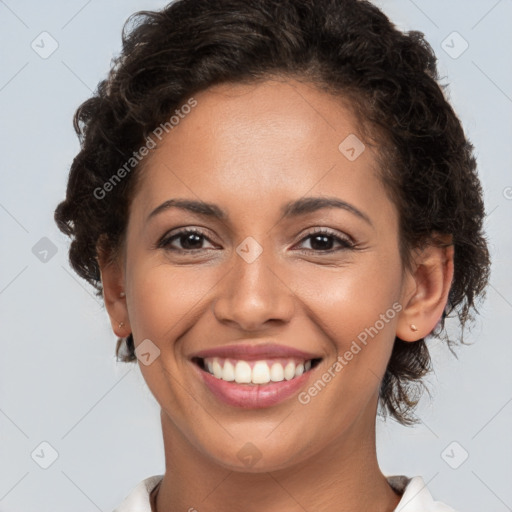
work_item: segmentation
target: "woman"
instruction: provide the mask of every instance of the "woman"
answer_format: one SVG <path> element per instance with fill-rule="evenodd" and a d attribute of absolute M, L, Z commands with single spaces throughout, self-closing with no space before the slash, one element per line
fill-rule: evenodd
<path fill-rule="evenodd" d="M 118 342 L 116 353 L 125 362 L 138 360 L 147 385 L 160 405 L 166 464 L 165 474 L 146 478 L 116 511 L 312 510 L 453 511 L 430 495 L 421 476 L 384 476 L 378 466 L 375 443 L 375 421 L 378 408 L 405 425 L 412 424 L 423 376 L 431 369 L 426 336 L 441 336 L 451 345 L 443 326 L 446 315 L 453 314 L 463 328 L 489 280 L 489 256 L 482 228 L 484 209 L 472 146 L 440 87 L 433 52 L 419 32 L 401 33 L 373 4 L 356 0 L 255 0 L 178 0 L 159 12 L 143 12 L 123 39 L 123 51 L 95 95 L 80 106 L 74 120 L 82 146 L 71 167 L 66 198 L 57 208 L 55 218 L 61 230 L 71 236 L 70 265 L 102 294 Z"/>

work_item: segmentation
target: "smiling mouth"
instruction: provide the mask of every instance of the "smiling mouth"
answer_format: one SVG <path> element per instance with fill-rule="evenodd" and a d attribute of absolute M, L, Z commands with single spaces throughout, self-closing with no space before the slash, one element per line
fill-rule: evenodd
<path fill-rule="evenodd" d="M 294 358 L 285 358 L 254 360 L 247 361 L 238 359 L 215 357 L 200 358 L 195 356 L 192 360 L 200 369 L 221 380 L 238 384 L 257 385 L 262 385 L 285 381 L 290 381 L 310 371 L 320 363 L 321 358 L 317 358 L 306 360 Z"/>

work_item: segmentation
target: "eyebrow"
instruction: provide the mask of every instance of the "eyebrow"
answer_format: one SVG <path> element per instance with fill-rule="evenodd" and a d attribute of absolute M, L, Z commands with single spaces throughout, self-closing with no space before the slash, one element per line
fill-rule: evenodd
<path fill-rule="evenodd" d="M 368 216 L 352 205 L 340 199 L 333 197 L 306 197 L 285 204 L 281 209 L 282 218 L 293 218 L 304 215 L 326 208 L 337 208 L 345 210 L 354 214 L 373 227 L 373 224 Z M 152 211 L 147 218 L 147 222 L 158 214 L 171 208 L 178 208 L 201 216 L 225 221 L 228 217 L 227 213 L 220 208 L 215 204 L 196 200 L 182 199 L 170 199 L 161 204 Z"/>

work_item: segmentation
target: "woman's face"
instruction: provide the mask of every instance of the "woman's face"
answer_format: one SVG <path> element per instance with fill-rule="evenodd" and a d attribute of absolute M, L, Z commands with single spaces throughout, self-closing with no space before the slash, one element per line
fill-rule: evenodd
<path fill-rule="evenodd" d="M 193 96 L 197 103 L 170 131 L 147 159 L 140 184 L 130 208 L 123 269 L 127 314 L 145 380 L 162 409 L 164 436 L 229 469 L 262 471 L 287 467 L 335 447 L 353 449 L 374 425 L 379 386 L 389 359 L 402 306 L 410 290 L 400 262 L 397 212 L 377 176 L 375 150 L 365 143 L 352 114 L 339 100 L 310 86 L 292 81 L 269 81 L 254 85 L 219 85 Z M 154 211 L 169 200 L 209 203 L 210 207 L 181 208 L 174 206 Z M 312 201 L 312 197 L 339 203 L 329 207 Z M 313 359 L 312 368 L 301 375 L 301 365 Z M 178 236 L 185 229 L 195 230 L 197 234 Z M 211 214 L 222 211 L 224 219 Z"/>

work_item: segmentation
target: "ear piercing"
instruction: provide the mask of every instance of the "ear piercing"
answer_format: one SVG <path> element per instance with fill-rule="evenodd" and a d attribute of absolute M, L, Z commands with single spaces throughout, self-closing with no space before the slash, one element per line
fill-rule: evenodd
<path fill-rule="evenodd" d="M 119 295 L 120 298 L 122 298 L 126 296 L 125 292 L 123 291 L 121 291 Z M 120 322 L 118 325 L 119 330 L 120 329 L 124 326 L 124 322 Z"/>
<path fill-rule="evenodd" d="M 415 332 L 419 330 L 418 329 L 414 324 L 410 324 L 410 329 Z"/>

